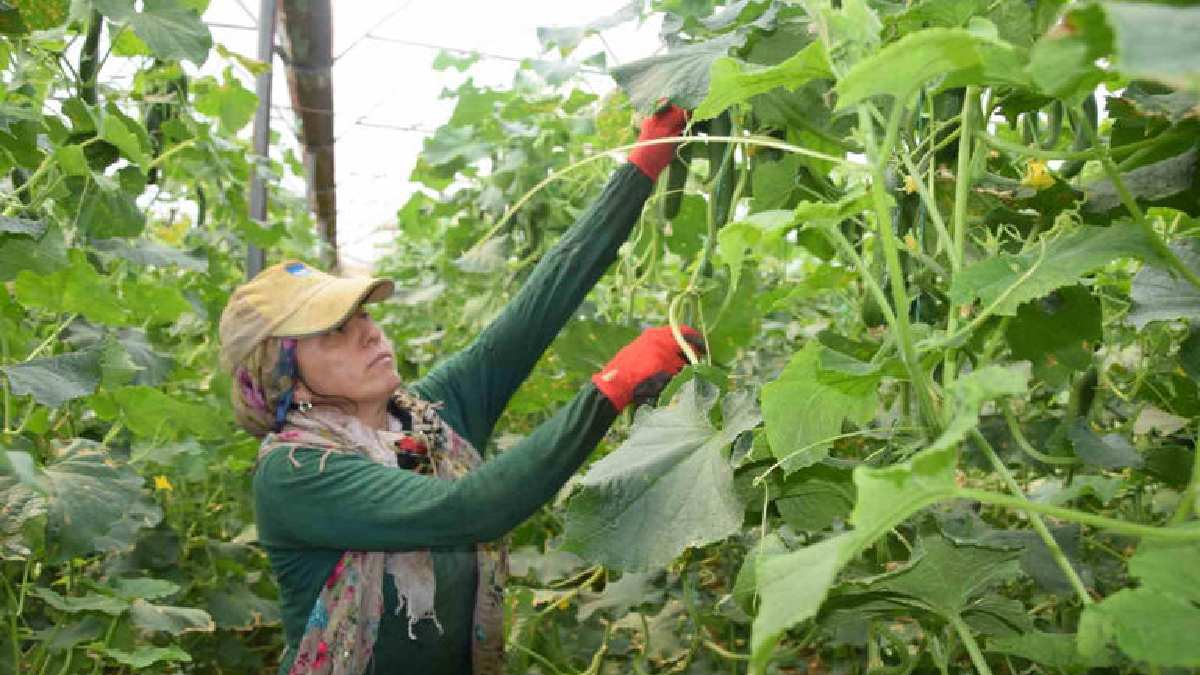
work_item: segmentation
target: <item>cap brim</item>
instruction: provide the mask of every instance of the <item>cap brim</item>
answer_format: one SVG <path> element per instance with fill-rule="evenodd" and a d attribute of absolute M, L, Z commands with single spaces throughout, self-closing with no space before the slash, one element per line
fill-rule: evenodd
<path fill-rule="evenodd" d="M 300 337 L 322 333 L 332 329 L 347 320 L 355 309 L 361 304 L 385 300 L 393 294 L 394 286 L 392 280 L 362 277 L 358 278 L 336 278 L 321 286 L 308 298 L 302 301 L 298 309 L 281 322 L 270 334 L 274 337 Z"/>

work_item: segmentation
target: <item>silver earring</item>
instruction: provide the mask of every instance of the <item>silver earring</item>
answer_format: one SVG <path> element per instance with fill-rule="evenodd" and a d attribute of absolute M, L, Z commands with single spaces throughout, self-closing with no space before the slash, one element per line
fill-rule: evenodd
<path fill-rule="evenodd" d="M 312 402 L 307 400 L 298 402 L 297 407 L 300 413 L 307 414 L 313 407 Z"/>

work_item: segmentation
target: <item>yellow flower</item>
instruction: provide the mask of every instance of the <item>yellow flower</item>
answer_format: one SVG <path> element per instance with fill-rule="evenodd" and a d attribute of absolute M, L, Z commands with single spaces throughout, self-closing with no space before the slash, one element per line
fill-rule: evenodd
<path fill-rule="evenodd" d="M 907 194 L 911 194 L 918 191 L 918 184 L 912 175 L 906 175 L 904 178 L 904 192 Z"/>
<path fill-rule="evenodd" d="M 1053 186 L 1055 182 L 1054 177 L 1047 171 L 1045 162 L 1037 159 L 1030 159 L 1027 163 L 1027 170 L 1021 182 L 1023 186 L 1030 187 L 1039 191 Z"/>
<path fill-rule="evenodd" d="M 169 480 L 165 475 L 158 475 L 153 478 L 154 482 L 154 489 L 157 491 L 173 491 L 173 486 Z"/>

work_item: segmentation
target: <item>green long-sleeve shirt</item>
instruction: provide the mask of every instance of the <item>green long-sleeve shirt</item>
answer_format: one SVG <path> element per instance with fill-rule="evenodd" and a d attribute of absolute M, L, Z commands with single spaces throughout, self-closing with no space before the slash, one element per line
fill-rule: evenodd
<path fill-rule="evenodd" d="M 253 480 L 259 541 L 267 551 L 280 587 L 282 615 L 290 656 L 300 639 L 318 592 L 344 550 L 395 551 L 431 548 L 437 585 L 435 609 L 444 634 L 428 620 L 415 625 L 416 640 L 408 639 L 408 616 L 396 613 L 397 599 L 391 579 L 384 581 L 385 607 L 369 673 L 469 674 L 471 634 L 476 584 L 475 543 L 497 540 L 548 501 L 581 464 L 617 416 L 611 405 L 590 382 L 565 406 L 519 444 L 456 481 L 447 481 L 377 464 L 354 454 L 330 454 L 321 470 L 318 450 L 300 449 L 293 454 L 300 466 L 295 468 L 284 453 L 271 453 L 260 463 Z M 503 409 L 548 346 L 611 262 L 637 219 L 653 183 L 629 163 L 617 170 L 599 198 L 538 264 L 518 294 L 470 346 L 445 361 L 411 387 L 422 399 L 445 402 L 441 413 L 446 422 L 478 448 L 484 448 Z"/>

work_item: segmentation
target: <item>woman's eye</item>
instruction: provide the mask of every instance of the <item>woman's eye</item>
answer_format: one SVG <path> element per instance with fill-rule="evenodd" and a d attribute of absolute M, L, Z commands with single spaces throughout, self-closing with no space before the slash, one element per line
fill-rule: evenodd
<path fill-rule="evenodd" d="M 353 318 L 369 318 L 369 313 L 365 310 L 359 310 L 345 321 L 333 328 L 333 332 L 342 333 Z"/>

